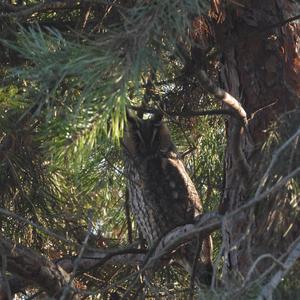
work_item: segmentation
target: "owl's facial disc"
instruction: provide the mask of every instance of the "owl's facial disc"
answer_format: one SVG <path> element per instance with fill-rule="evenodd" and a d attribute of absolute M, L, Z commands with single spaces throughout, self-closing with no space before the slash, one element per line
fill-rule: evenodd
<path fill-rule="evenodd" d="M 132 115 L 128 113 L 127 116 L 128 123 L 127 132 L 124 139 L 124 143 L 127 150 L 134 156 L 142 160 L 150 156 L 156 156 L 157 154 L 166 153 L 174 150 L 174 146 L 171 141 L 170 135 L 166 125 L 163 124 L 162 119 L 162 114 L 158 114 L 149 119 L 142 119 Z"/>
<path fill-rule="evenodd" d="M 159 128 L 159 124 L 152 122 L 154 121 L 150 119 L 148 120 L 144 120 L 140 123 L 140 127 L 136 129 L 136 133 L 135 134 L 137 138 L 136 140 L 137 144 L 138 145 L 136 145 L 141 155 L 152 155 L 156 153 L 159 147 L 159 134 L 158 136 Z"/>

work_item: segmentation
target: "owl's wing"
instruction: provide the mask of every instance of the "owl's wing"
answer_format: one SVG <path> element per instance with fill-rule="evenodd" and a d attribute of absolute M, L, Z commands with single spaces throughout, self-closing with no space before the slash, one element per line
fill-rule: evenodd
<path fill-rule="evenodd" d="M 202 213 L 202 207 L 200 199 L 195 187 L 188 174 L 182 162 L 176 158 L 163 158 L 161 161 L 161 171 L 163 176 L 159 176 L 164 178 L 165 182 L 164 181 L 163 197 L 160 197 L 161 201 L 160 205 L 164 208 L 164 214 L 169 216 L 170 222 L 174 222 L 174 226 L 193 222 L 196 216 Z"/>

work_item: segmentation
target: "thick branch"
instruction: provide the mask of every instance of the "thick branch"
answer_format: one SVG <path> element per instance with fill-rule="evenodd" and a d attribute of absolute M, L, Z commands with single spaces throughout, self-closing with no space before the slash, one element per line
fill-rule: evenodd
<path fill-rule="evenodd" d="M 144 261 L 145 255 L 144 251 L 137 249 L 120 249 L 122 250 L 108 251 L 89 251 L 83 256 L 78 265 L 77 274 L 81 274 L 101 266 L 108 265 L 122 265 L 135 266 L 140 265 Z M 73 269 L 74 262 L 74 258 L 69 257 L 61 259 L 56 263 L 66 271 L 66 272 L 70 273 Z"/>
<path fill-rule="evenodd" d="M 195 224 L 188 224 L 176 228 L 171 231 L 165 236 L 161 239 L 156 247 L 153 255 L 149 262 L 149 266 L 153 262 L 165 255 L 183 243 L 194 238 L 196 235 L 200 240 L 210 235 L 214 231 L 220 228 L 221 224 L 221 216 L 215 212 L 210 212 L 212 213 L 207 213 L 199 217 Z"/>
<path fill-rule="evenodd" d="M 76 263 L 76 275 L 82 274 L 104 265 L 125 265 L 134 266 L 141 265 L 145 258 L 144 250 L 136 249 L 121 249 L 105 251 L 88 251 L 79 259 L 75 257 L 67 257 L 54 262 L 50 262 L 45 258 L 34 252 L 21 246 L 14 246 L 10 243 L 6 241 L 1 241 L 0 246 L 0 254 L 6 256 L 8 263 L 7 270 L 16 276 L 8 280 L 12 294 L 20 292 L 31 285 L 37 285 L 47 292 L 50 296 L 58 298 L 66 291 L 66 287 L 70 284 L 70 275 L 73 271 Z M 8 299 L 5 280 L 0 281 L 0 299 L 4 300 Z M 71 287 L 67 296 L 65 299 L 76 299 L 73 288 Z"/>
<path fill-rule="evenodd" d="M 238 115 L 245 125 L 247 124 L 247 115 L 244 109 L 238 100 L 237 100 L 231 95 L 219 87 L 214 84 L 212 80 L 209 79 L 205 71 L 201 70 L 199 73 L 199 78 L 203 87 L 204 88 L 218 99 L 228 106 Z"/>
<path fill-rule="evenodd" d="M 213 95 L 219 100 L 229 107 L 238 118 L 240 120 L 234 120 L 233 127 L 234 125 L 233 137 L 232 141 L 233 145 L 232 147 L 235 160 L 237 166 L 240 171 L 239 173 L 243 175 L 247 179 L 249 178 L 250 168 L 245 156 L 241 149 L 241 137 L 244 133 L 244 128 L 247 128 L 247 124 L 248 124 L 246 111 L 245 111 L 240 102 L 231 95 L 219 87 L 209 78 L 204 70 L 199 70 L 198 77 L 201 84 L 207 91 Z"/>
<path fill-rule="evenodd" d="M 64 287 L 69 281 L 69 275 L 58 265 L 57 265 L 31 250 L 19 245 L 15 245 L 3 239 L 0 242 L 0 253 L 2 257 L 5 257 L 6 261 L 7 271 L 17 275 L 27 280 L 35 283 L 39 286 L 50 296 L 58 298 L 62 292 Z M 65 299 L 77 299 L 74 290 L 70 290 L 70 292 Z M 3 258 L 0 263 L 2 267 Z"/>

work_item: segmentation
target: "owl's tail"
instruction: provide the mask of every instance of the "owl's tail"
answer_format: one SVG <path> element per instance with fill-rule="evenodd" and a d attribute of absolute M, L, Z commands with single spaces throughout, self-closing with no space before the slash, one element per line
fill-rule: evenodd
<path fill-rule="evenodd" d="M 199 287 L 202 285 L 210 286 L 212 278 L 213 271 L 212 262 L 212 256 L 213 246 L 211 236 L 207 236 L 202 242 L 200 253 L 199 255 L 196 253 L 197 243 L 196 241 L 192 241 L 192 242 L 186 245 L 180 250 L 180 254 L 179 263 L 190 275 L 192 275 L 195 262 L 194 264 L 196 255 L 199 257 L 196 264 L 195 269 L 195 281 Z"/>

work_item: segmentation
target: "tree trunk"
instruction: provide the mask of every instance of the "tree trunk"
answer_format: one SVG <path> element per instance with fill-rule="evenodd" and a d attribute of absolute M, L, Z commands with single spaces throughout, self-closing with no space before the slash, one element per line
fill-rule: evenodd
<path fill-rule="evenodd" d="M 294 108 L 299 101 L 300 91 L 300 42 L 299 38 L 300 28 L 299 22 L 286 22 L 286 20 L 300 13 L 300 4 L 290 1 L 268 1 L 255 0 L 251 1 L 239 1 L 241 5 L 232 4 L 222 11 L 218 11 L 218 22 L 214 23 L 213 27 L 217 44 L 221 53 L 222 67 L 220 73 L 220 79 L 224 89 L 236 98 L 240 100 L 247 113 L 249 122 L 249 130 L 241 138 L 241 148 L 251 168 L 250 180 L 246 178 L 238 165 L 234 155 L 234 130 L 237 125 L 234 118 L 229 118 L 226 125 L 227 143 L 225 158 L 225 188 L 220 208 L 223 213 L 231 211 L 248 201 L 257 187 L 259 181 L 258 174 L 261 165 L 268 159 L 262 151 L 262 147 L 270 134 L 266 131 L 271 123 L 277 120 L 281 114 Z M 264 213 L 256 214 L 254 209 L 245 210 L 226 222 L 226 231 L 228 235 L 225 242 L 227 253 L 227 265 L 229 269 L 245 276 L 256 258 L 260 255 L 271 251 L 277 257 L 286 246 L 275 248 L 272 238 L 272 231 L 269 227 L 274 218 L 269 215 L 271 206 L 277 201 L 284 201 L 274 196 L 262 205 Z M 292 239 L 294 238 L 293 229 L 290 233 Z"/>

